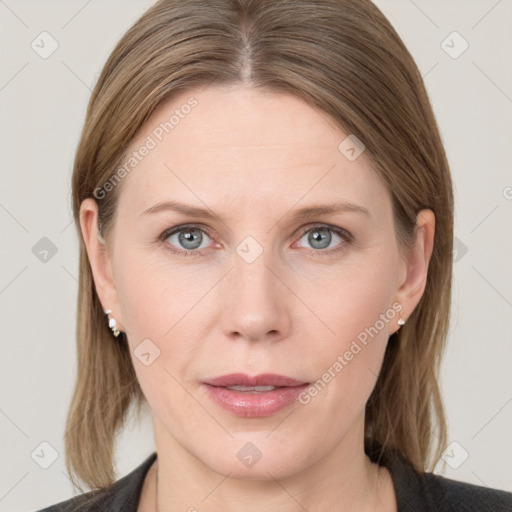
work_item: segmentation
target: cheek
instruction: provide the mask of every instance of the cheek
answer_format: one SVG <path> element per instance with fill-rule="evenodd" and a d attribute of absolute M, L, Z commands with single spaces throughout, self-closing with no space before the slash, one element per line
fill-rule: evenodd
<path fill-rule="evenodd" d="M 152 261 L 151 255 L 142 255 L 136 251 L 123 251 L 123 257 L 117 260 L 116 285 L 124 325 L 127 331 L 133 365 L 141 388 L 153 412 L 157 417 L 163 418 L 170 429 L 178 432 L 186 424 L 197 422 L 196 416 L 201 413 L 191 407 L 190 399 L 183 387 L 183 376 L 194 363 L 195 359 L 193 339 L 198 338 L 193 331 L 193 310 L 187 315 L 190 309 L 205 292 L 191 284 L 192 278 L 176 272 L 175 268 L 161 262 Z"/>
<path fill-rule="evenodd" d="M 142 386 L 146 385 L 157 386 L 164 384 L 169 391 L 169 382 L 173 383 L 171 374 L 181 381 L 194 360 L 205 336 L 201 320 L 209 315 L 204 311 L 210 301 L 202 299 L 218 278 L 211 275 L 211 271 L 180 271 L 177 265 L 171 265 L 164 255 L 127 247 L 116 261 L 115 281 L 124 326 L 128 334 L 128 339 L 135 368 Z M 150 364 L 151 372 L 143 363 L 141 353 L 149 353 L 149 360 L 155 360 Z"/>
<path fill-rule="evenodd" d="M 310 295 L 315 310 L 329 328 L 322 337 L 323 342 L 317 344 L 313 352 L 309 346 L 311 368 L 317 380 L 302 397 L 301 402 L 315 409 L 320 416 L 325 415 L 325 422 L 330 417 L 355 416 L 364 406 L 375 384 L 380 369 L 387 344 L 389 333 L 397 318 L 397 314 L 392 305 L 396 271 L 396 259 L 391 251 L 387 256 L 380 255 L 373 258 L 362 259 L 333 280 L 325 281 L 322 294 Z"/>
<path fill-rule="evenodd" d="M 331 276 L 317 279 L 317 287 L 306 296 L 321 317 L 334 333 L 327 333 L 326 339 L 332 339 L 334 343 L 329 343 L 329 346 L 337 345 L 340 349 L 367 329 L 375 325 L 381 315 L 388 312 L 388 317 L 395 312 L 391 307 L 395 289 L 397 266 L 395 254 L 391 251 L 387 252 L 377 250 L 352 259 L 349 264 L 343 267 L 343 271 Z M 378 322 L 379 337 L 387 339 L 389 329 L 393 324 L 388 321 L 383 324 Z"/>
<path fill-rule="evenodd" d="M 288 295 L 288 303 L 280 305 L 281 314 L 290 316 L 290 336 L 297 351 L 290 359 L 302 367 L 307 367 L 308 374 L 318 378 L 328 371 L 335 375 L 328 387 L 330 393 L 339 388 L 352 391 L 346 396 L 358 397 L 366 394 L 375 381 L 385 348 L 391 322 L 379 322 L 379 317 L 391 307 L 395 269 L 394 253 L 376 250 L 329 267 L 312 262 L 300 270 L 292 269 L 280 274 L 294 292 Z M 118 251 L 119 256 L 115 262 L 115 278 L 123 324 L 127 330 L 132 351 L 137 355 L 137 347 L 148 339 L 156 345 L 160 353 L 153 366 L 153 371 L 167 369 L 180 379 L 191 377 L 199 367 L 202 371 L 201 361 L 215 360 L 221 350 L 228 357 L 231 345 L 223 342 L 222 334 L 211 336 L 211 330 L 218 328 L 225 300 L 235 300 L 229 288 L 229 279 L 218 281 L 226 271 L 222 266 L 192 265 L 172 265 L 161 253 L 138 250 L 127 245 L 126 249 Z M 142 386 L 148 378 L 169 385 L 170 376 L 148 373 L 135 358 L 134 364 Z M 202 345 L 200 340 L 215 338 L 220 343 Z M 231 320 L 227 318 L 224 323 L 229 326 Z"/>
<path fill-rule="evenodd" d="M 115 260 L 115 282 L 124 326 L 134 342 L 144 338 L 158 339 L 173 326 L 182 304 L 186 302 L 192 286 L 183 286 L 182 280 L 175 268 L 167 264 L 164 257 L 155 258 L 157 250 L 152 252 L 141 250 L 126 244 L 126 248 L 120 249 Z"/>
<path fill-rule="evenodd" d="M 293 291 L 288 303 L 279 306 L 283 315 L 294 315 L 291 319 L 292 330 L 298 333 L 292 337 L 300 342 L 301 347 L 317 360 L 332 356 L 334 351 L 343 352 L 349 348 L 350 342 L 373 325 L 391 305 L 396 267 L 395 256 L 392 251 L 385 251 L 380 247 L 329 265 L 312 262 L 280 272 Z M 130 336 L 131 345 L 136 345 L 148 337 L 161 347 L 165 347 L 166 340 L 173 339 L 174 350 L 192 350 L 193 331 L 199 332 L 201 323 L 205 328 L 219 319 L 226 301 L 234 300 L 230 284 L 230 279 L 220 280 L 226 269 L 220 266 L 173 264 L 157 249 L 152 252 L 135 248 L 132 244 L 126 244 L 114 262 L 116 287 L 122 315 L 122 324 Z M 312 354 L 311 333 L 314 329 L 316 338 L 324 340 L 320 345 L 316 344 Z M 379 334 L 387 340 L 388 322 Z M 180 341 L 185 335 L 189 341 L 185 349 Z M 300 299 L 299 303 L 293 295 Z"/>

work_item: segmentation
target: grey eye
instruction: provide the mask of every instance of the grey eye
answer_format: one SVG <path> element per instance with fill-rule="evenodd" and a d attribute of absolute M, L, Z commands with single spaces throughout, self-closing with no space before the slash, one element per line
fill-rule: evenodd
<path fill-rule="evenodd" d="M 320 226 L 312 228 L 305 233 L 301 239 L 307 238 L 307 242 L 310 244 L 313 249 L 318 250 L 329 248 L 330 243 L 333 241 L 333 234 L 341 240 L 342 240 L 340 236 L 335 233 L 332 229 L 325 227 Z"/>
<path fill-rule="evenodd" d="M 205 238 L 209 238 L 203 230 L 193 227 L 188 228 L 182 228 L 169 235 L 166 239 L 172 245 L 176 245 L 179 249 L 190 250 L 194 250 L 203 248 L 208 246 L 208 244 L 202 247 L 201 244 L 205 239 Z M 177 241 L 171 241 L 173 237 L 177 237 Z"/>

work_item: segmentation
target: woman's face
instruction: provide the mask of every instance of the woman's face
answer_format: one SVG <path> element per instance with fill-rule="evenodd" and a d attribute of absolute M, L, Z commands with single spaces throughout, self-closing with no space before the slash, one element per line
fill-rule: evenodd
<path fill-rule="evenodd" d="M 399 317 L 407 318 L 420 298 L 430 255 L 433 219 L 424 224 L 427 241 L 407 257 L 400 253 L 395 236 L 390 195 L 365 156 L 327 116 L 294 96 L 236 86 L 183 93 L 157 109 L 131 144 L 132 167 L 122 179 L 121 190 L 112 236 L 112 251 L 104 261 L 95 254 L 93 242 L 88 248 L 101 301 L 127 334 L 136 373 L 145 396 L 153 412 L 157 449 L 190 455 L 218 473 L 251 478 L 280 477 L 297 472 L 341 450 L 361 450 L 365 405 L 376 382 L 389 335 L 397 330 Z M 305 213 L 315 208 L 334 209 L 330 212 Z"/>

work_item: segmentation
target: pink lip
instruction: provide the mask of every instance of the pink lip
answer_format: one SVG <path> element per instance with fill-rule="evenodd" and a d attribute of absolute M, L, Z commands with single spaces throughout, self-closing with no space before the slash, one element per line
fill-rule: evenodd
<path fill-rule="evenodd" d="M 231 374 L 206 380 L 202 383 L 209 396 L 218 404 L 235 415 L 243 417 L 263 417 L 272 415 L 295 402 L 302 391 L 307 388 L 310 384 L 293 378 L 272 374 L 261 374 L 253 377 L 243 374 Z M 274 390 L 258 392 L 247 392 L 227 389 L 227 386 L 276 386 Z"/>
<path fill-rule="evenodd" d="M 307 383 L 289 377 L 273 374 L 261 374 L 251 377 L 245 374 L 238 373 L 236 374 L 230 374 L 206 380 L 204 383 L 214 386 L 222 387 L 238 385 L 247 386 L 291 386 L 299 386 Z"/>

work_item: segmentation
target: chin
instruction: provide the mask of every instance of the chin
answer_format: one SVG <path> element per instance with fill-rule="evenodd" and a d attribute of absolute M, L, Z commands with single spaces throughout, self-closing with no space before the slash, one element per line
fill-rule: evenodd
<path fill-rule="evenodd" d="M 269 480 L 285 478 L 299 472 L 314 462 L 312 453 L 304 452 L 299 453 L 296 451 L 312 444 L 289 436 L 287 444 L 283 445 L 277 437 L 273 440 L 266 438 L 269 432 L 262 432 L 244 436 L 238 435 L 225 446 L 216 445 L 214 450 L 205 446 L 205 451 L 200 454 L 196 452 L 196 457 L 205 465 L 215 472 L 224 476 L 228 474 L 233 478 L 247 480 Z"/>

